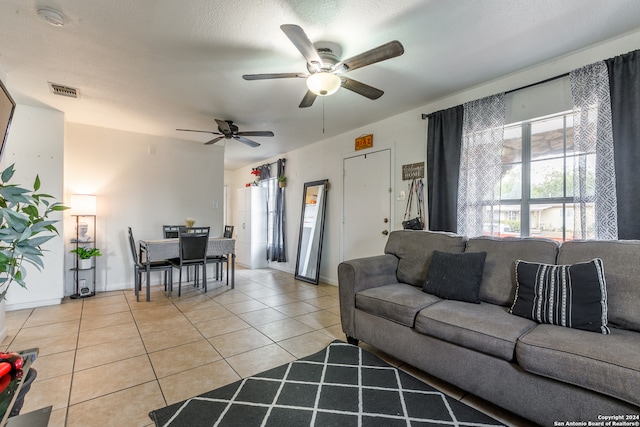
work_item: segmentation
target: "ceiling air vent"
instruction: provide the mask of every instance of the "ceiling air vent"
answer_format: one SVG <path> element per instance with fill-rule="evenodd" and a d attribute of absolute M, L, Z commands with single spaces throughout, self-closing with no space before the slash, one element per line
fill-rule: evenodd
<path fill-rule="evenodd" d="M 75 88 L 49 82 L 49 86 L 51 91 L 54 95 L 66 96 L 67 97 L 78 98 L 78 90 Z"/>

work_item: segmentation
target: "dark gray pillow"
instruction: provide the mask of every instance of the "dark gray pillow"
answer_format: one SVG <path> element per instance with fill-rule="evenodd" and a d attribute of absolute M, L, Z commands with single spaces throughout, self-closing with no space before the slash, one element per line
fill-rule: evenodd
<path fill-rule="evenodd" d="M 565 265 L 556 265 L 528 262 L 520 260 L 516 261 L 516 293 L 513 305 L 510 310 L 512 314 L 527 318 L 537 322 L 579 329 L 607 334 L 610 332 L 607 326 L 607 295 L 603 264 L 601 259 L 597 258 L 588 262 Z"/>
<path fill-rule="evenodd" d="M 474 303 L 480 303 L 479 292 L 484 266 L 486 256 L 486 252 L 445 253 L 447 252 L 434 251 L 432 257 L 426 280 L 421 290 L 444 299 L 456 300 Z"/>

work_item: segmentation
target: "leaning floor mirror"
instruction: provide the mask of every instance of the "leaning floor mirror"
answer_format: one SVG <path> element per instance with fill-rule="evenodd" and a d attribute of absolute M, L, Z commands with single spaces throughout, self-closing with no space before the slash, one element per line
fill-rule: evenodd
<path fill-rule="evenodd" d="M 315 284 L 319 283 L 319 275 L 322 247 L 325 214 L 326 210 L 326 196 L 329 185 L 328 180 L 320 180 L 305 183 L 303 193 L 298 249 L 295 272 L 295 278 L 301 280 Z"/>

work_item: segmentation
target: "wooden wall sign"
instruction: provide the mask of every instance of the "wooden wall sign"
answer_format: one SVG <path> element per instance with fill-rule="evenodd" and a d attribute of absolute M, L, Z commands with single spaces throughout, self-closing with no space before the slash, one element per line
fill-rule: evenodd
<path fill-rule="evenodd" d="M 415 179 L 424 178 L 424 161 L 419 163 L 409 164 L 402 166 L 402 180 L 410 180 Z"/>
<path fill-rule="evenodd" d="M 355 140 L 355 151 L 373 147 L 373 136 L 372 134 L 368 134 L 357 138 Z"/>

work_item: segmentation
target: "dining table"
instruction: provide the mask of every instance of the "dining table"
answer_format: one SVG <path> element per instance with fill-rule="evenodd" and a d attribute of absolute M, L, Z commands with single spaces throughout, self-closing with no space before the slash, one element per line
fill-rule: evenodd
<path fill-rule="evenodd" d="M 147 278 L 146 301 L 150 301 L 150 266 L 152 261 L 161 261 L 180 257 L 180 247 L 178 238 L 167 238 L 167 239 L 139 240 L 140 259 L 145 263 Z M 220 256 L 228 256 L 231 263 L 231 290 L 235 285 L 235 239 L 222 237 L 210 237 L 207 249 L 207 257 Z M 139 292 L 136 288 L 136 300 L 139 300 Z"/>

